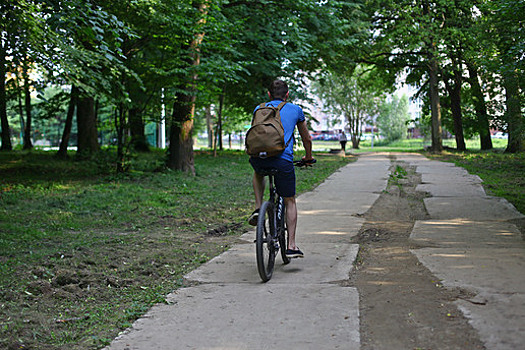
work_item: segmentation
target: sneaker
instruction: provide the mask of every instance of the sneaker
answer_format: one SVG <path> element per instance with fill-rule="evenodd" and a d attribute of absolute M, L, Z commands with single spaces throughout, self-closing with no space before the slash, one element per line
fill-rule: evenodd
<path fill-rule="evenodd" d="M 287 249 L 285 253 L 288 258 L 303 258 L 304 256 L 303 252 L 297 248 L 298 249 L 292 250 L 294 249 Z"/>
<path fill-rule="evenodd" d="M 249 218 L 248 223 L 253 226 L 257 226 L 259 213 L 259 209 L 256 209 L 251 215 Z"/>

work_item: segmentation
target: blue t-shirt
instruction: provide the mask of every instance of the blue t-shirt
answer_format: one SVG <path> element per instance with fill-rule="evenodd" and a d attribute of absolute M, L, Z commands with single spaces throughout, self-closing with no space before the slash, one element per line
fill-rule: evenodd
<path fill-rule="evenodd" d="M 280 112 L 281 120 L 284 130 L 284 137 L 285 143 L 288 143 L 288 145 L 281 155 L 275 157 L 284 159 L 289 161 L 293 161 L 293 154 L 294 140 L 293 136 L 296 124 L 305 121 L 305 117 L 302 108 L 294 104 L 287 102 L 283 107 Z M 277 107 L 283 100 L 274 100 L 265 104 L 267 106 L 272 105 L 270 106 Z M 255 112 L 259 107 L 258 105 L 253 112 Z"/>

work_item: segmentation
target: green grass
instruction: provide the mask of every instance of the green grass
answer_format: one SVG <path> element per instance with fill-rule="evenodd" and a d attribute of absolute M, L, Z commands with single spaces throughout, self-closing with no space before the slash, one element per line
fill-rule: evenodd
<path fill-rule="evenodd" d="M 55 159 L 51 152 L 0 152 L 0 340 L 0 348 L 95 349 L 102 347 L 155 303 L 163 302 L 166 294 L 184 285 L 183 275 L 228 248 L 238 236 L 247 230 L 246 218 L 253 209 L 252 172 L 246 155 L 240 151 L 224 151 L 217 158 L 206 152 L 197 152 L 195 156 L 196 177 L 163 168 L 164 152 L 156 151 L 131 158 L 131 172 L 116 176 L 113 151 L 103 151 L 95 160 L 78 162 L 72 159 L 63 161 Z M 297 169 L 298 193 L 310 190 L 352 159 L 318 155 L 319 162 L 313 168 Z"/>
<path fill-rule="evenodd" d="M 360 153 L 372 151 L 379 152 L 405 152 L 420 151 L 431 145 L 431 141 L 423 139 L 403 139 L 405 140 L 400 140 L 389 143 L 382 141 L 374 141 L 373 148 L 370 140 L 360 142 L 360 149 L 357 150 L 351 149 L 351 153 Z M 470 140 L 466 140 L 466 146 L 469 151 L 480 151 L 480 143 L 479 139 L 472 139 Z M 495 150 L 502 150 L 506 147 L 507 141 L 500 139 L 493 139 L 493 146 Z M 455 148 L 456 144 L 454 139 L 443 139 L 443 146 Z M 351 146 L 351 141 L 347 144 Z"/>

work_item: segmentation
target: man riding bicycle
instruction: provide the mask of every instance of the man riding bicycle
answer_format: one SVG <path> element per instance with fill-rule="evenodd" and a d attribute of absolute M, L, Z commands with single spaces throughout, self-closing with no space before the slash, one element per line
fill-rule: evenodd
<path fill-rule="evenodd" d="M 280 112 L 281 122 L 284 128 L 284 140 L 291 140 L 285 149 L 280 155 L 266 158 L 250 157 L 250 163 L 254 169 L 253 184 L 256 208 L 249 218 L 249 223 L 256 227 L 259 213 L 259 209 L 262 205 L 265 185 L 264 178 L 260 173 L 267 169 L 277 169 L 278 171 L 274 178 L 276 189 L 279 195 L 283 197 L 286 208 L 286 220 L 288 232 L 288 245 L 286 251 L 286 256 L 290 258 L 304 257 L 303 252 L 297 247 L 296 242 L 297 211 L 295 198 L 296 188 L 296 181 L 293 160 L 293 152 L 294 140 L 293 135 L 296 124 L 306 153 L 302 160 L 307 163 L 313 161 L 312 152 L 312 143 L 303 111 L 300 106 L 290 103 L 286 103 L 282 108 Z M 276 107 L 282 102 L 287 100 L 289 96 L 289 92 L 287 84 L 281 80 L 274 80 L 270 86 L 268 93 L 271 101 L 265 104 Z"/>

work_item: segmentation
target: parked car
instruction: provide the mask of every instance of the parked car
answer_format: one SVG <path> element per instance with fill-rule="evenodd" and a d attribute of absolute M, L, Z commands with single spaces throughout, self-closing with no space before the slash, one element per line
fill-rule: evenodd
<path fill-rule="evenodd" d="M 491 136 L 493 137 L 491 138 L 500 139 L 508 139 L 508 134 L 503 132 L 497 132 Z"/>

